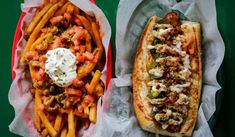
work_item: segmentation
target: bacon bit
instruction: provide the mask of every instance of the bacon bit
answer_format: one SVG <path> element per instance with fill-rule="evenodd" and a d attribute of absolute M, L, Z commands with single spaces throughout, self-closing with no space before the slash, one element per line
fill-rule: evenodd
<path fill-rule="evenodd" d="M 177 101 L 178 99 L 177 93 L 175 92 L 170 92 L 169 96 L 167 98 L 164 102 L 167 104 L 171 104 Z"/>
<path fill-rule="evenodd" d="M 160 89 L 160 85 L 158 84 L 156 88 L 156 89 Z"/>
<path fill-rule="evenodd" d="M 94 59 L 94 55 L 90 53 L 87 51 L 84 53 L 83 52 L 83 56 L 85 56 L 85 58 L 91 61 L 95 60 Z"/>
<path fill-rule="evenodd" d="M 50 19 L 50 23 L 53 25 L 55 25 L 63 20 L 65 18 L 62 16 L 58 16 L 56 17 L 52 17 L 54 18 Z"/>
<path fill-rule="evenodd" d="M 37 60 L 38 56 L 38 52 L 34 51 L 28 51 L 26 54 L 26 60 L 29 61 L 33 60 Z"/>
<path fill-rule="evenodd" d="M 172 133 L 179 132 L 180 130 L 180 126 L 178 125 L 170 125 L 167 127 L 167 131 L 171 132 Z"/>
<path fill-rule="evenodd" d="M 77 61 L 82 62 L 86 61 L 85 60 L 85 57 L 82 55 L 77 55 L 76 57 Z"/>
<path fill-rule="evenodd" d="M 70 95 L 81 96 L 82 94 L 81 90 L 79 90 L 71 88 L 66 88 L 65 91 L 67 95 Z"/>
<path fill-rule="evenodd" d="M 84 85 L 84 82 L 80 80 L 76 79 L 74 80 L 73 80 L 72 84 L 74 85 L 72 86 L 79 87 L 80 87 Z"/>
<path fill-rule="evenodd" d="M 74 48 L 75 51 L 79 51 L 80 47 L 77 45 L 75 45 Z"/>

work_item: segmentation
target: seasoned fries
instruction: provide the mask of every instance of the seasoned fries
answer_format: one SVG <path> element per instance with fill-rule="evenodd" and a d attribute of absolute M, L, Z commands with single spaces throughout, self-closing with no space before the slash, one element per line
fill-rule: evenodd
<path fill-rule="evenodd" d="M 35 93 L 35 97 L 34 112 L 34 116 L 35 126 L 39 133 L 41 130 L 41 122 L 38 112 L 38 108 L 39 104 L 41 104 L 40 96 L 39 93 L 40 95 L 39 91 L 40 93 L 39 89 L 36 89 Z"/>
<path fill-rule="evenodd" d="M 21 62 L 24 62 L 28 63 L 32 82 L 32 93 L 35 98 L 34 109 L 34 123 L 35 127 L 42 137 L 50 136 L 53 137 L 76 137 L 76 132 L 82 125 L 88 128 L 91 122 L 96 123 L 97 107 L 97 102 L 100 96 L 104 95 L 104 85 L 101 79 L 100 80 L 102 74 L 97 64 L 99 65 L 104 51 L 99 31 L 99 27 L 96 20 L 85 13 L 67 0 L 59 1 L 53 1 L 53 3 L 47 0 L 45 0 L 44 4 L 38 9 L 32 21 L 27 28 L 25 34 L 28 39 L 21 57 Z M 75 77 L 71 82 L 64 86 L 58 85 L 57 81 L 52 79 L 52 74 L 49 75 L 49 71 L 46 66 L 46 64 L 50 57 L 47 53 L 52 50 L 59 49 L 59 48 L 68 50 L 73 55 L 75 59 L 74 63 L 76 67 L 75 71 L 76 73 Z M 64 75 L 66 73 L 60 73 Z"/>
<path fill-rule="evenodd" d="M 55 123 L 54 126 L 55 130 L 59 133 L 61 128 L 62 120 L 62 114 L 58 113 L 56 117 Z"/>
<path fill-rule="evenodd" d="M 51 8 L 52 4 L 50 3 L 46 5 L 40 12 L 36 13 L 36 14 L 32 21 L 28 27 L 26 31 L 26 35 L 30 35 L 33 30 L 37 24 L 46 12 Z"/>
<path fill-rule="evenodd" d="M 71 111 L 68 116 L 68 132 L 67 137 L 75 137 L 75 128 L 74 115 L 72 111 Z"/>
<path fill-rule="evenodd" d="M 91 82 L 87 88 L 88 93 L 91 94 L 92 94 L 95 88 L 99 81 L 101 76 L 101 72 L 98 70 L 96 70 L 96 71 Z"/>
<path fill-rule="evenodd" d="M 43 17 L 41 21 L 38 24 L 30 36 L 28 41 L 25 47 L 21 58 L 21 62 L 24 62 L 25 60 L 25 54 L 28 50 L 29 51 L 31 44 L 33 44 L 33 43 L 36 38 L 38 34 L 47 22 L 53 15 L 58 8 L 58 4 L 55 4 L 55 5 L 51 7 Z"/>
<path fill-rule="evenodd" d="M 89 116 L 89 120 L 93 123 L 96 123 L 96 116 L 97 110 L 96 106 L 94 106 L 90 108 Z"/>
<path fill-rule="evenodd" d="M 44 137 L 45 137 L 49 134 L 48 133 L 47 129 L 45 129 L 41 132 L 41 136 Z"/>
<path fill-rule="evenodd" d="M 57 131 L 53 128 L 52 124 L 51 124 L 46 116 L 42 110 L 39 110 L 38 113 L 40 117 L 42 122 L 49 133 L 52 137 L 56 137 L 57 135 Z"/>
<path fill-rule="evenodd" d="M 64 127 L 61 132 L 61 133 L 60 137 L 66 137 L 67 135 L 67 128 Z"/>

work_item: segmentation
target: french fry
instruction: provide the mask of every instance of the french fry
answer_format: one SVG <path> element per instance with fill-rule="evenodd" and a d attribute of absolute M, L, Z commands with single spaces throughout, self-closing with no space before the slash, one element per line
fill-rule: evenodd
<path fill-rule="evenodd" d="M 87 89 L 88 93 L 89 94 L 93 94 L 93 92 L 96 86 L 100 80 L 100 78 L 102 73 L 98 70 L 97 69 L 92 79 L 90 84 L 89 85 Z"/>
<path fill-rule="evenodd" d="M 103 47 L 102 42 L 100 37 L 98 27 L 96 23 L 94 22 L 91 23 L 92 28 L 92 32 L 94 36 L 94 39 L 93 39 L 95 42 L 97 47 L 94 51 L 93 53 L 94 53 L 95 58 L 96 62 L 99 62 L 102 56 L 104 48 L 103 50 Z M 88 75 L 93 70 L 96 65 L 96 63 L 92 63 L 88 61 L 86 61 L 83 65 L 79 66 L 77 70 L 78 70 L 77 75 L 78 73 L 77 78 L 79 80 Z"/>
<path fill-rule="evenodd" d="M 62 114 L 60 113 L 58 113 L 56 117 L 55 123 L 54 126 L 55 130 L 59 133 L 61 128 L 62 122 Z"/>
<path fill-rule="evenodd" d="M 86 40 L 86 44 L 85 47 L 86 45 L 86 49 L 88 52 L 92 52 L 92 46 L 90 34 L 87 34 L 89 40 L 87 42 Z"/>
<path fill-rule="evenodd" d="M 28 27 L 26 31 L 26 35 L 30 35 L 33 30 L 39 21 L 44 15 L 52 6 L 52 4 L 50 3 L 48 4 L 46 4 L 44 8 L 43 6 L 43 9 L 37 13 L 36 14 L 32 21 Z"/>
<path fill-rule="evenodd" d="M 65 13 L 65 12 L 67 8 L 71 3 L 70 2 L 66 2 L 62 8 L 60 8 L 57 12 L 56 10 L 55 16 L 59 16 Z"/>
<path fill-rule="evenodd" d="M 93 22 L 96 20 L 89 15 L 85 13 L 85 17 L 86 17 L 88 21 Z"/>
<path fill-rule="evenodd" d="M 82 24 L 87 31 L 88 29 L 88 32 L 92 35 L 93 35 L 91 23 L 90 24 L 89 20 L 87 20 L 84 16 L 80 15 L 76 16 L 79 18 L 82 23 Z"/>
<path fill-rule="evenodd" d="M 41 137 L 46 137 L 48 134 L 48 132 L 46 128 L 41 132 Z"/>
<path fill-rule="evenodd" d="M 36 89 L 35 92 L 35 97 L 34 112 L 34 120 L 35 126 L 38 132 L 42 131 L 41 130 L 41 122 L 40 118 L 38 114 L 38 108 L 39 104 L 41 104 L 40 94 L 39 91 L 40 93 L 39 89 Z"/>
<path fill-rule="evenodd" d="M 45 35 L 42 35 L 31 45 L 30 50 L 31 51 L 35 50 L 37 45 L 39 44 L 47 38 L 49 37 L 53 37 L 52 33 L 49 33 Z"/>
<path fill-rule="evenodd" d="M 97 111 L 96 105 L 90 108 L 89 116 L 89 120 L 93 123 L 96 123 L 96 119 Z"/>
<path fill-rule="evenodd" d="M 89 115 L 89 107 L 88 106 L 84 106 L 84 113 L 87 118 Z"/>
<path fill-rule="evenodd" d="M 64 127 L 61 132 L 60 137 L 66 137 L 67 135 L 67 129 L 64 125 Z"/>
<path fill-rule="evenodd" d="M 104 93 L 103 87 L 102 87 L 100 83 L 98 83 L 95 87 L 95 94 L 99 97 L 103 95 Z"/>
<path fill-rule="evenodd" d="M 75 127 L 74 116 L 73 111 L 70 111 L 69 115 L 68 113 L 68 132 L 67 137 L 75 137 Z"/>
<path fill-rule="evenodd" d="M 97 52 L 95 56 L 95 57 L 97 61 L 98 62 L 99 62 L 103 54 L 103 49 L 104 51 L 103 46 L 99 32 L 98 27 L 98 25 L 94 22 L 91 23 L 92 27 L 92 31 L 94 36 L 94 40 L 96 44 L 97 48 L 97 50 L 96 48 Z"/>
<path fill-rule="evenodd" d="M 94 22 L 91 23 L 92 27 L 92 32 L 94 36 L 94 40 L 98 48 L 103 48 L 103 46 L 99 32 L 98 27 L 98 25 Z"/>
<path fill-rule="evenodd" d="M 25 56 L 26 52 L 30 50 L 30 47 L 33 43 L 37 37 L 42 28 L 43 28 L 49 19 L 53 16 L 55 12 L 58 8 L 58 6 L 59 8 L 58 3 L 54 5 L 53 5 L 46 13 L 38 24 L 35 28 L 31 35 L 30 36 L 26 45 L 23 51 L 21 58 L 21 62 L 24 62 L 25 60 Z"/>
<path fill-rule="evenodd" d="M 80 9 L 79 8 L 75 6 L 74 13 L 74 15 L 79 15 L 80 13 Z"/>
<path fill-rule="evenodd" d="M 90 24 L 89 20 L 87 20 L 84 16 L 80 15 L 77 15 L 77 16 L 82 23 L 82 24 L 84 27 L 91 35 L 93 38 L 91 23 Z M 89 53 L 90 52 L 92 51 L 92 47 L 90 39 L 89 41 L 85 41 L 87 42 L 86 45 L 86 49 Z"/>
<path fill-rule="evenodd" d="M 38 113 L 40 117 L 42 122 L 50 135 L 50 136 L 55 137 L 56 137 L 58 133 L 57 132 L 53 127 L 51 123 L 50 123 L 48 119 L 42 110 L 39 110 Z"/>

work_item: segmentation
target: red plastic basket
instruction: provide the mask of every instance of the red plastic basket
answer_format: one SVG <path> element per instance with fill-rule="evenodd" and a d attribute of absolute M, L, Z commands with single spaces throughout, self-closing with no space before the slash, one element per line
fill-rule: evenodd
<path fill-rule="evenodd" d="M 16 78 L 15 77 L 15 73 L 13 69 L 14 64 L 15 54 L 17 44 L 20 39 L 22 34 L 21 33 L 21 29 L 20 29 L 22 21 L 23 17 L 24 19 L 25 14 L 23 11 L 20 17 L 16 28 L 16 32 L 15 32 L 13 44 L 12 49 L 12 55 L 11 64 L 12 68 L 11 66 L 12 70 L 12 79 Z M 110 43 L 108 48 L 107 63 L 107 68 L 106 83 L 106 89 L 112 77 L 112 47 Z M 95 4 L 94 0 L 90 0 L 91 2 Z"/>

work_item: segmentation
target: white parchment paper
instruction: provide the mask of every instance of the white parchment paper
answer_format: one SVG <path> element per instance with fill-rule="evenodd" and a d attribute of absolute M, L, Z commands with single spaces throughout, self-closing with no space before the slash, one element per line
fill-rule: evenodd
<path fill-rule="evenodd" d="M 130 137 L 139 137 L 152 136 L 139 129 L 133 113 L 131 90 L 130 77 L 133 69 L 134 59 L 139 39 L 149 18 L 154 15 L 162 18 L 168 12 L 174 10 L 181 12 L 184 18 L 193 21 L 200 22 L 202 27 L 202 37 L 203 81 L 202 94 L 197 123 L 193 135 L 195 137 L 209 137 L 213 136 L 207 122 L 214 112 L 216 107 L 215 104 L 215 92 L 221 88 L 216 79 L 216 75 L 224 57 L 225 50 L 223 41 L 217 27 L 215 0 L 183 0 L 179 2 L 175 0 L 120 0 L 118 7 L 116 30 L 116 52 L 117 54 L 115 68 L 117 78 L 112 81 L 114 81 L 113 88 L 117 90 L 118 93 L 113 93 L 115 98 L 125 104 L 121 107 L 119 106 L 121 112 L 126 112 L 123 119 L 124 123 L 119 124 L 120 127 L 125 127 L 124 129 L 120 129 L 117 133 L 121 136 L 127 135 Z M 116 115 L 115 120 L 118 120 L 120 116 Z M 126 100 L 118 99 L 120 97 L 126 98 Z M 115 132 L 114 132 L 108 136 L 114 136 Z M 137 132 L 143 133 L 141 135 Z M 110 104 L 112 104 L 112 99 Z"/>
<path fill-rule="evenodd" d="M 31 86 L 29 74 L 24 72 L 25 64 L 20 63 L 20 57 L 26 42 L 22 35 L 17 45 L 15 56 L 15 64 L 12 69 L 16 72 L 16 76 L 10 88 L 8 96 L 10 104 L 12 105 L 15 111 L 15 115 L 14 119 L 9 126 L 9 130 L 14 133 L 26 137 L 34 137 L 41 136 L 37 132 L 33 120 L 33 97 L 28 91 Z M 92 16 L 95 16 L 100 26 L 100 33 L 102 38 L 102 42 L 104 46 L 106 55 L 107 56 L 108 47 L 111 35 L 111 28 L 108 21 L 103 13 L 98 7 L 87 0 L 70 0 L 71 2 L 85 12 Z M 22 21 L 21 30 L 22 34 L 24 34 L 25 27 L 30 23 L 35 13 L 35 10 L 28 10 L 31 8 L 40 6 L 44 0 L 25 0 L 25 2 L 21 5 L 22 11 L 26 13 L 26 14 Z M 94 134 L 93 129 L 97 126 L 91 125 L 89 129 L 86 130 L 82 128 L 78 134 L 82 136 L 86 134 L 90 134 L 90 135 Z M 106 80 L 106 63 L 103 71 L 101 79 L 105 82 Z M 101 103 L 98 103 L 98 109 L 102 108 L 101 107 Z M 101 99 L 98 101 L 101 102 Z"/>

